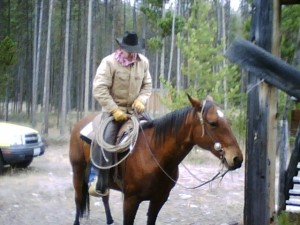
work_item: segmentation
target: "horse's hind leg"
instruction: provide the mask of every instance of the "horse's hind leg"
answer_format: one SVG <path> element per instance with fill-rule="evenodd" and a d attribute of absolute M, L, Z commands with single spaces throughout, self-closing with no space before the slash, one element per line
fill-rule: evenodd
<path fill-rule="evenodd" d="M 89 208 L 89 201 L 88 190 L 87 192 L 88 187 L 86 182 L 84 182 L 85 176 L 85 167 L 84 165 L 78 166 L 80 165 L 73 165 L 73 184 L 75 191 L 76 214 L 75 217 L 74 225 L 78 225 L 80 224 L 79 220 Z"/>
<path fill-rule="evenodd" d="M 109 195 L 105 196 L 103 196 L 102 199 L 104 205 L 106 216 L 106 220 L 108 225 L 111 224 L 115 223 L 114 222 L 114 221 L 111 214 L 109 203 Z"/>
<path fill-rule="evenodd" d="M 75 195 L 76 213 L 75 218 L 74 225 L 78 225 L 80 224 L 79 220 L 84 214 L 89 212 L 89 205 L 88 184 L 86 179 L 86 175 L 87 159 L 89 157 L 85 157 L 85 152 L 88 152 L 89 148 L 87 144 L 78 139 L 76 133 L 73 132 L 71 136 L 70 143 L 69 155 L 70 161 L 72 167 L 73 175 L 73 186 L 75 191 Z"/>

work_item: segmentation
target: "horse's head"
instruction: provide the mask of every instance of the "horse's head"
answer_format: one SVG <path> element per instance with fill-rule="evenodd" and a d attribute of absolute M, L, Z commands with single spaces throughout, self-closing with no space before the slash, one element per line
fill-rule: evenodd
<path fill-rule="evenodd" d="M 233 170 L 241 167 L 243 160 L 243 156 L 241 150 L 228 122 L 220 110 L 213 102 L 212 98 L 208 97 L 202 101 L 195 99 L 188 95 L 188 97 L 196 113 L 195 114 L 193 124 L 195 123 L 192 136 L 195 143 L 202 148 L 209 150 L 216 156 L 221 159 L 221 160 L 228 169 Z"/>

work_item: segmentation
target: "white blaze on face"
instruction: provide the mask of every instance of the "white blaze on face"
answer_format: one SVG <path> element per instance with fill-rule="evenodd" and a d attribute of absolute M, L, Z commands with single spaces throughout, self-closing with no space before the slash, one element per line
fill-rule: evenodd
<path fill-rule="evenodd" d="M 218 108 L 217 112 L 218 116 L 222 118 L 224 118 L 224 113 L 220 110 Z"/>

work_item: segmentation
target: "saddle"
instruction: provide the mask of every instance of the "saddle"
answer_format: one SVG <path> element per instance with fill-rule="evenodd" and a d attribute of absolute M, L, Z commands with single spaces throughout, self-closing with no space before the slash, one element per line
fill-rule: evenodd
<path fill-rule="evenodd" d="M 95 140 L 96 133 L 99 126 L 101 126 L 102 120 L 102 113 L 99 113 L 95 118 L 82 129 L 81 128 L 80 134 L 80 138 L 85 141 L 89 144 L 91 144 L 93 140 Z M 124 137 L 125 139 L 126 134 L 132 130 L 133 126 L 131 120 L 129 120 L 125 123 L 124 123 L 118 133 L 117 140 L 116 144 L 120 143 L 120 142 Z"/>
<path fill-rule="evenodd" d="M 105 166 L 105 162 L 102 163 L 103 159 L 104 156 L 105 159 L 105 149 L 104 152 L 95 140 L 99 128 L 102 124 L 102 113 L 100 113 L 88 124 L 80 131 L 80 135 L 81 139 L 82 139 L 91 145 L 91 157 L 92 161 L 96 167 L 100 167 Z M 133 131 L 134 127 L 134 124 L 132 120 L 127 120 L 122 126 L 119 130 L 117 136 L 116 145 L 121 143 L 127 141 L 129 134 Z M 115 152 L 113 161 L 116 162 L 121 161 L 124 156 L 124 155 L 128 154 L 129 149 L 130 148 L 126 149 L 120 153 L 116 153 Z M 149 121 L 153 120 L 152 119 L 147 113 L 144 113 L 140 115 L 138 119 L 139 123 L 143 123 Z M 104 154 L 103 158 L 101 156 Z M 99 165 L 96 164 L 99 163 Z"/>

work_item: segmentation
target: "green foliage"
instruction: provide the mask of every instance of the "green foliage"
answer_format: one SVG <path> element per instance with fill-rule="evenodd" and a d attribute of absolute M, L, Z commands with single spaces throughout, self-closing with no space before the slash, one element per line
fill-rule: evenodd
<path fill-rule="evenodd" d="M 169 98 L 163 98 L 162 97 L 161 102 L 168 107 L 170 110 L 174 110 L 188 105 L 189 104 L 186 93 L 192 96 L 195 96 L 195 93 L 193 89 L 189 90 L 181 91 L 177 92 L 175 87 L 173 86 L 161 77 L 161 81 L 164 87 L 164 89 L 168 90 L 169 94 Z"/>
<path fill-rule="evenodd" d="M 153 37 L 155 38 L 150 38 L 147 42 L 147 46 L 148 46 L 150 50 L 154 51 L 158 50 L 162 48 L 162 43 L 160 39 L 158 38 Z"/>
<path fill-rule="evenodd" d="M 290 5 L 286 6 L 282 6 L 281 32 L 281 58 L 286 61 L 290 64 L 294 64 L 294 60 L 293 62 L 295 51 L 297 51 L 297 38 L 300 27 L 299 28 L 300 20 L 300 15 L 299 13 L 300 9 L 300 5 Z M 285 109 L 287 94 L 281 91 L 279 93 L 279 103 L 278 101 L 279 110 L 278 110 L 280 115 L 283 115 L 284 109 Z M 294 138 L 292 135 L 290 138 L 290 142 L 294 142 Z M 288 120 L 290 120 L 291 114 L 289 111 L 288 116 Z M 290 104 L 290 109 L 293 103 L 294 104 L 292 101 Z"/>
<path fill-rule="evenodd" d="M 148 21 L 152 26 L 154 29 L 158 31 L 158 35 L 163 38 L 171 35 L 172 31 L 173 12 L 169 11 L 167 12 L 164 18 L 162 18 L 162 9 L 163 3 L 162 5 L 162 0 L 148 0 L 148 7 L 141 7 L 141 11 L 147 16 Z M 175 19 L 175 34 L 176 34 L 182 31 L 184 24 L 184 18 L 181 16 L 176 16 Z"/>
<path fill-rule="evenodd" d="M 0 67 L 1 71 L 5 71 L 6 69 L 14 64 L 16 60 L 15 58 L 16 48 L 16 43 L 9 37 L 5 37 L 0 43 Z"/>
<path fill-rule="evenodd" d="M 204 97 L 209 94 L 214 97 L 215 101 L 222 103 L 226 91 L 227 98 L 233 100 L 239 99 L 240 83 L 240 76 L 237 67 L 224 64 L 225 60 L 222 51 L 222 46 L 216 43 L 217 26 L 213 12 L 212 5 L 208 2 L 198 0 L 193 4 L 190 18 L 185 25 L 183 33 L 187 33 L 187 36 L 178 35 L 178 42 L 181 49 L 186 60 L 185 64 L 182 67 L 182 73 L 188 77 L 190 84 L 184 92 L 192 93 L 198 96 Z M 224 82 L 227 82 L 227 90 L 224 90 Z"/>
<path fill-rule="evenodd" d="M 281 41 L 281 57 L 287 61 L 288 63 L 292 63 L 293 61 L 294 53 L 296 49 L 297 45 L 297 37 L 299 29 L 300 19 L 300 5 L 292 5 L 290 6 L 283 6 L 282 9 L 282 15 L 281 32 L 282 36 Z"/>
<path fill-rule="evenodd" d="M 168 12 L 167 12 L 165 17 L 159 20 L 158 25 L 158 26 L 160 29 L 160 33 L 161 37 L 163 37 L 170 36 L 172 32 L 172 25 L 173 19 L 173 15 L 170 11 Z M 184 26 L 184 18 L 180 16 L 176 16 L 175 19 L 175 34 L 181 32 Z"/>
<path fill-rule="evenodd" d="M 233 129 L 237 131 L 242 138 L 245 133 L 245 113 L 242 112 L 240 103 L 245 101 L 246 94 L 241 93 L 240 82 L 241 78 L 240 73 L 237 67 L 231 64 L 227 64 L 222 53 L 222 45 L 216 43 L 217 29 L 217 24 L 213 12 L 212 6 L 209 2 L 198 0 L 193 3 L 191 14 L 184 27 L 183 32 L 186 36 L 182 35 L 178 35 L 178 44 L 182 51 L 185 61 L 182 67 L 182 74 L 186 76 L 188 80 L 188 84 L 186 88 L 182 88 L 178 90 L 171 84 L 162 79 L 163 87 L 168 90 L 170 98 L 161 99 L 163 103 L 172 110 L 185 106 L 189 104 L 186 94 L 188 94 L 199 99 L 203 99 L 208 95 L 212 96 L 214 100 L 221 106 L 225 104 L 226 99 L 228 104 L 228 109 L 226 113 L 229 118 L 234 118 Z"/>
<path fill-rule="evenodd" d="M 0 43 L 0 98 L 4 96 L 6 88 L 8 88 L 12 85 L 13 79 L 9 73 L 10 68 L 16 63 L 16 44 L 11 38 L 7 37 L 5 37 Z"/>
<path fill-rule="evenodd" d="M 299 216 L 297 215 L 286 212 L 283 212 L 279 215 L 278 220 L 278 225 L 295 225 L 299 224 L 300 220 Z"/>
<path fill-rule="evenodd" d="M 145 7 L 141 7 L 140 9 L 146 16 L 148 20 L 153 26 L 154 23 L 155 25 L 157 21 L 157 17 L 158 18 L 160 17 L 160 13 L 157 11 L 155 11 L 149 8 Z"/>
<path fill-rule="evenodd" d="M 244 26 L 243 33 L 243 37 L 245 37 L 245 39 L 250 40 L 250 36 L 251 24 L 251 18 L 250 16 L 246 18 L 245 17 Z"/>

